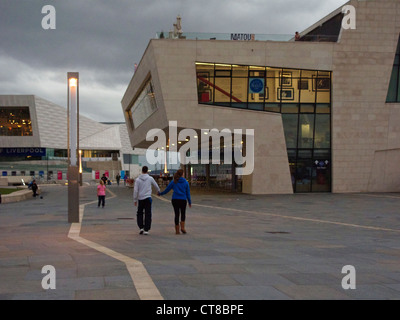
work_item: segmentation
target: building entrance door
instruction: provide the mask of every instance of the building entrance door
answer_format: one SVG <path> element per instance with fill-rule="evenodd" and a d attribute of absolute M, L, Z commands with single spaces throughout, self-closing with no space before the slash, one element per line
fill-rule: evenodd
<path fill-rule="evenodd" d="M 311 159 L 299 159 L 298 158 L 296 167 L 295 188 L 295 192 L 299 193 L 306 192 L 311 192 L 312 170 L 312 163 Z"/>
<path fill-rule="evenodd" d="M 292 184 L 294 193 L 321 192 L 331 192 L 331 161 L 330 150 L 308 150 L 305 149 L 301 150 L 288 150 L 290 169 Z"/>

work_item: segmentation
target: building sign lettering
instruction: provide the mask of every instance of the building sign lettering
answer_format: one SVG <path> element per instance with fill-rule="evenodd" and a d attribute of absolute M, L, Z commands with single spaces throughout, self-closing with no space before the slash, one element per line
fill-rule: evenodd
<path fill-rule="evenodd" d="M 231 40 L 235 40 L 250 41 L 254 41 L 255 39 L 255 34 L 239 33 L 231 33 Z"/>
<path fill-rule="evenodd" d="M 23 156 L 23 157 L 30 156 L 41 157 L 46 156 L 46 148 L 0 148 L 0 156 L 8 157 Z"/>

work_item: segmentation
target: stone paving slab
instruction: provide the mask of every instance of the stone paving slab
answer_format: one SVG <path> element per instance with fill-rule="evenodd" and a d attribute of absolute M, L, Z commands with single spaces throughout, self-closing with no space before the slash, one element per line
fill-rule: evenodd
<path fill-rule="evenodd" d="M 170 195 L 164 197 L 167 201 L 153 197 L 153 224 L 149 236 L 139 235 L 132 198 L 132 189 L 114 186 L 108 187 L 116 197 L 107 194 L 105 209 L 97 208 L 95 186 L 81 187 L 81 205 L 86 203 L 80 236 L 132 259 L 142 262 L 155 285 L 165 300 L 214 300 L 361 299 L 400 299 L 400 194 L 308 194 L 256 196 L 239 194 L 192 191 L 193 205 L 187 212 L 187 235 L 175 235 Z M 107 255 L 68 238 L 70 226 L 67 222 L 67 188 L 62 186 L 49 186 L 42 189 L 43 199 L 38 198 L 0 206 L 0 299 L 33 300 L 127 299 L 138 300 L 139 296 L 125 264 Z M 55 266 L 57 273 L 57 290 L 43 290 L 41 268 L 48 264 Z M 356 269 L 357 290 L 344 290 L 341 286 L 343 275 L 340 271 L 344 265 L 353 265 Z"/>

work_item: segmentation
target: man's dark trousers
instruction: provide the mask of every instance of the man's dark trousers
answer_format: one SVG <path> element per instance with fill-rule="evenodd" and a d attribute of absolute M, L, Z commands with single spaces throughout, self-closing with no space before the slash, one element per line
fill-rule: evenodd
<path fill-rule="evenodd" d="M 140 229 L 144 229 L 144 231 L 149 231 L 151 228 L 152 218 L 152 214 L 151 210 L 152 206 L 152 198 L 150 197 L 143 200 L 138 200 L 137 222 L 137 224 Z M 143 221 L 143 212 L 145 217 L 144 222 Z"/>

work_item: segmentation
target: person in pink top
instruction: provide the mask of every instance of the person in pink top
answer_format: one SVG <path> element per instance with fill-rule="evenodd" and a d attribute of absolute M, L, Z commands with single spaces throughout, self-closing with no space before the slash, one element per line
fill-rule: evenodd
<path fill-rule="evenodd" d="M 100 203 L 104 209 L 105 203 L 106 187 L 103 180 L 100 180 L 99 185 L 97 187 L 98 205 L 98 207 L 100 207 Z"/>

